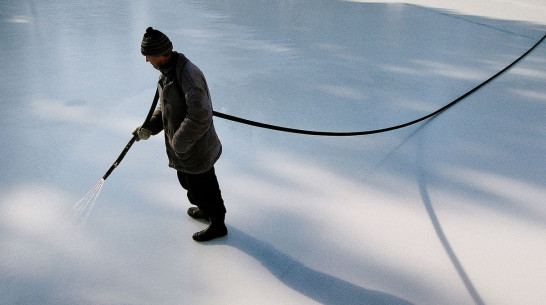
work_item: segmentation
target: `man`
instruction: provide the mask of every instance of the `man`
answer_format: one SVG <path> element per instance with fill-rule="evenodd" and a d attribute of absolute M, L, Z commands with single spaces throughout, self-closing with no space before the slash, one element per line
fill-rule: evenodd
<path fill-rule="evenodd" d="M 197 241 L 208 241 L 227 234 L 227 229 L 224 223 L 226 211 L 215 172 L 214 165 L 221 155 L 222 147 L 213 125 L 211 100 L 208 87 L 203 72 L 182 54 L 174 51 L 172 44 L 168 37 L 159 31 L 149 27 L 143 37 L 141 45 L 141 53 L 152 66 L 161 72 L 157 88 L 159 95 L 160 106 L 155 111 L 150 121 L 139 127 L 134 132 L 138 140 L 147 140 L 151 135 L 155 135 L 163 130 L 168 158 L 170 167 L 176 169 L 180 184 L 187 192 L 187 196 L 191 204 L 197 206 L 188 208 L 188 215 L 195 219 L 203 219 L 211 223 L 205 230 L 193 234 L 193 239 Z"/>

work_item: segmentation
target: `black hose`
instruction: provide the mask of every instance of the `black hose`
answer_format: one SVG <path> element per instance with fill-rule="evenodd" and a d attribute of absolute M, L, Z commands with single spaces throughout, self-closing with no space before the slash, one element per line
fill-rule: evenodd
<path fill-rule="evenodd" d="M 402 124 L 385 128 L 364 131 L 348 132 L 339 132 L 317 131 L 304 130 L 285 127 L 262 123 L 230 115 L 215 111 L 212 112 L 217 117 L 236 122 L 247 125 L 284 132 L 308 135 L 323 136 L 334 136 L 338 137 L 343 136 L 356 136 L 374 134 L 386 132 L 410 126 L 439 114 L 451 107 L 478 90 L 508 70 L 534 50 L 545 38 L 545 34 L 537 43 L 526 52 L 509 65 L 471 90 L 467 92 L 455 100 L 441 108 L 429 114 L 415 120 Z"/>

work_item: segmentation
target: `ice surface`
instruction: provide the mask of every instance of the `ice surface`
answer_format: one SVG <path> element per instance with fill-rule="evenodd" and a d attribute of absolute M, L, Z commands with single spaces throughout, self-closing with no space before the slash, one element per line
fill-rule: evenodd
<path fill-rule="evenodd" d="M 72 207 L 106 171 L 145 116 L 152 100 L 158 75 L 140 54 L 140 41 L 148 25 L 164 31 L 176 46 L 205 72 L 216 111 L 293 128 L 329 131 L 351 131 L 382 128 L 409 121 L 442 107 L 511 63 L 546 33 L 546 6 L 538 0 L 504 1 L 410 1 L 406 4 L 385 2 L 303 1 L 20 1 L 0 1 L 0 85 L 2 113 L 0 129 L 0 304 L 544 304 L 546 275 L 546 158 L 546 45 L 542 44 L 521 63 L 448 111 L 425 123 L 384 134 L 346 138 L 313 137 L 275 132 L 214 119 L 225 151 L 216 167 L 227 209 L 228 237 L 206 244 L 195 243 L 190 236 L 205 226 L 186 216 L 187 202 L 174 172 L 168 168 L 161 135 L 135 145 L 105 184 L 85 227 L 71 223 Z"/>

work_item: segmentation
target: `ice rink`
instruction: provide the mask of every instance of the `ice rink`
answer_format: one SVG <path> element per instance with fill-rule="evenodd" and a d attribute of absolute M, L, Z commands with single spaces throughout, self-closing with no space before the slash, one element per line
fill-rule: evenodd
<path fill-rule="evenodd" d="M 186 216 L 189 204 L 172 168 L 168 167 L 162 135 L 136 143 L 106 182 L 85 225 L 72 222 L 73 206 L 103 176 L 147 114 L 159 74 L 140 53 L 140 42 L 148 25 L 167 34 L 175 46 L 205 73 L 216 111 L 256 121 L 298 129 L 339 132 L 373 130 L 409 122 L 445 106 L 503 69 L 536 44 L 546 33 L 546 3 L 542 0 L 389 1 L 195 0 L 190 1 L 0 0 L 0 305 L 190 304 L 195 305 L 292 304 L 545 305 L 546 295 L 546 41 L 509 70 L 441 114 L 405 128 L 378 134 L 350 137 L 311 136 L 271 131 L 216 118 L 214 123 L 223 145 L 223 155 L 215 166 L 227 209 L 228 236 L 206 243 L 193 242 L 191 235 L 207 226 Z"/>

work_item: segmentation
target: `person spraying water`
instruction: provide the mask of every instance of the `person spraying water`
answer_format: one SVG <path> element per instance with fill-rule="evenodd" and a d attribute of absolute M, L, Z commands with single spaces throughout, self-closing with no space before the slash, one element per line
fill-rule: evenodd
<path fill-rule="evenodd" d="M 74 205 L 73 222 L 85 223 L 91 212 L 100 193 L 105 181 L 122 160 L 135 141 L 146 140 L 151 136 L 164 131 L 166 149 L 170 167 L 176 169 L 179 182 L 186 191 L 190 203 L 196 206 L 187 209 L 188 215 L 195 219 L 208 221 L 210 225 L 205 229 L 193 234 L 193 239 L 200 242 L 207 241 L 227 235 L 228 231 L 224 223 L 226 211 L 214 167 L 222 152 L 222 146 L 213 124 L 213 110 L 209 91 L 203 72 L 182 54 L 175 51 L 169 38 L 161 32 L 149 27 L 144 35 L 141 45 L 141 53 L 152 66 L 161 72 L 153 103 L 143 124 L 134 130 L 133 136 L 119 156 L 105 174 L 89 192 Z"/>
<path fill-rule="evenodd" d="M 151 136 L 164 131 L 165 145 L 170 167 L 176 169 L 179 182 L 186 191 L 190 203 L 195 206 L 188 209 L 187 214 L 195 219 L 202 219 L 211 223 L 207 228 L 194 234 L 193 239 L 200 242 L 210 240 L 227 235 L 227 229 L 224 222 L 226 210 L 214 167 L 222 152 L 222 146 L 215 129 L 213 122 L 213 109 L 208 86 L 204 75 L 201 70 L 182 54 L 173 50 L 172 42 L 165 34 L 148 26 L 141 42 L 141 53 L 152 66 L 161 72 L 157 87 L 159 98 L 159 106 L 148 121 L 141 126 L 137 127 L 133 133 L 136 141 L 146 140 Z"/>

